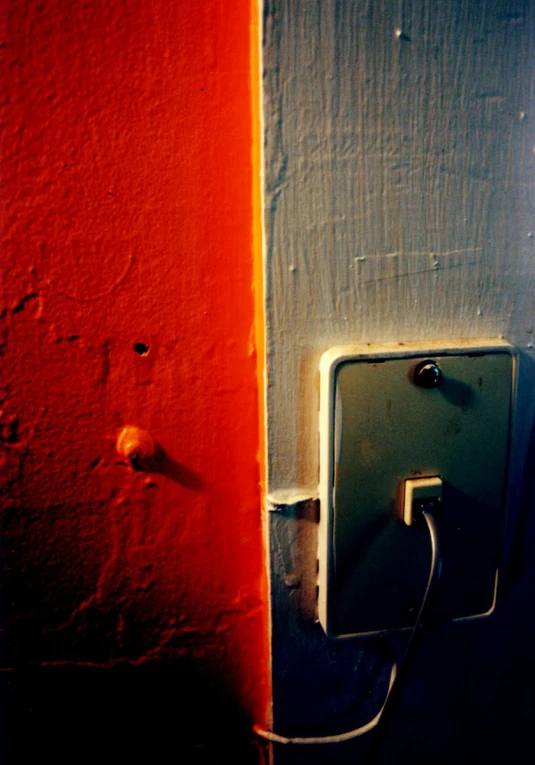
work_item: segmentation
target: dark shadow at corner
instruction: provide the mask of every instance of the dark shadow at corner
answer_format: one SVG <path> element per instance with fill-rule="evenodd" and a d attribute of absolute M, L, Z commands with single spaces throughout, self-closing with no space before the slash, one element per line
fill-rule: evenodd
<path fill-rule="evenodd" d="M 172 761 L 186 765 L 258 765 L 258 750 L 251 731 L 252 722 L 242 707 L 233 684 L 217 666 L 210 666 L 209 662 L 185 657 L 179 660 L 160 660 L 137 666 L 118 666 L 114 668 L 98 668 L 89 666 L 37 667 L 17 670 L 0 675 L 0 692 L 4 701 L 3 717 L 5 737 L 0 743 L 0 761 L 6 765 L 50 760 L 58 765 L 79 762 L 165 763 Z M 177 757 L 169 757 L 174 750 Z"/>

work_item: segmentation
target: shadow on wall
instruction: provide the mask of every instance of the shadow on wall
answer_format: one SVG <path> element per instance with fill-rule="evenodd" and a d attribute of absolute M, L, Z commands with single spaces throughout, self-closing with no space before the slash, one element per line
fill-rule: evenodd
<path fill-rule="evenodd" d="M 108 669 L 73 667 L 52 667 L 6 673 L 1 677 L 2 743 L 1 761 L 8 763 L 38 762 L 46 752 L 52 762 L 137 762 L 154 763 L 175 762 L 190 765 L 217 765 L 221 762 L 254 765 L 261 761 L 259 746 L 251 739 L 250 722 L 229 697 L 229 690 L 202 667 L 190 660 L 166 664 L 165 669 L 152 663 L 142 667 L 123 667 Z"/>
<path fill-rule="evenodd" d="M 123 427 L 119 433 L 116 446 L 116 450 L 122 459 L 117 463 L 129 466 L 136 471 L 147 471 L 154 474 L 166 477 L 193 491 L 202 491 L 207 489 L 206 484 L 199 475 L 189 469 L 184 465 L 175 461 L 149 433 L 134 426 L 128 425 Z"/>
<path fill-rule="evenodd" d="M 488 620 L 450 627 L 448 644 L 441 642 L 440 632 L 426 631 L 417 660 L 421 670 L 409 678 L 382 747 L 380 763 L 399 762 L 447 764 L 455 759 L 460 763 L 488 762 L 492 763 L 533 761 L 535 746 L 532 731 L 535 718 L 535 695 L 530 681 L 535 675 L 535 618 L 533 610 L 533 596 L 535 586 L 535 428 L 531 434 L 527 456 L 524 483 L 511 558 L 505 571 L 501 599 L 495 616 Z M 407 719 L 404 715 L 404 706 L 415 716 L 427 721 L 425 725 L 414 725 L 418 739 L 413 732 L 406 736 Z M 442 743 L 440 760 L 428 758 L 436 750 L 436 740 Z M 443 717 L 451 722 L 448 739 L 444 739 Z M 432 703 L 433 715 L 425 717 L 425 706 Z M 457 684 L 451 684 L 451 678 L 457 678 Z"/>
<path fill-rule="evenodd" d="M 251 732 L 252 720 L 243 689 L 249 680 L 241 663 L 243 645 L 252 646 L 259 618 L 256 597 L 234 606 L 234 613 L 224 612 L 224 595 L 206 591 L 219 561 L 203 577 L 202 565 L 189 580 L 184 560 L 189 555 L 181 535 L 185 518 L 213 507 L 205 498 L 209 490 L 201 475 L 172 459 L 157 442 L 150 474 L 125 461 L 119 472 L 125 505 L 111 502 L 114 537 L 103 522 L 101 534 L 87 538 L 85 524 L 80 526 L 81 547 L 71 535 L 73 510 L 69 505 L 57 507 L 48 516 L 39 508 L 4 507 L 2 522 L 0 581 L 0 658 L 0 765 L 16 765 L 48 758 L 58 763 L 93 761 L 164 763 L 172 756 L 176 762 L 202 765 L 223 762 L 251 764 L 261 762 L 261 751 Z M 166 503 L 154 493 L 164 477 L 189 490 L 180 504 Z M 99 461 L 100 474 L 117 482 L 116 454 Z M 95 507 L 76 505 L 76 518 L 95 523 Z M 51 534 L 49 543 L 41 528 L 56 529 L 55 520 L 62 533 Z M 69 571 L 61 569 L 64 548 L 68 553 Z M 156 534 L 162 534 L 162 545 L 150 544 Z M 206 563 L 203 549 L 197 544 L 197 557 Z M 96 573 L 86 590 L 88 571 Z M 117 552 L 113 551 L 110 540 L 117 539 Z M 36 556 L 22 555 L 27 548 Z"/>

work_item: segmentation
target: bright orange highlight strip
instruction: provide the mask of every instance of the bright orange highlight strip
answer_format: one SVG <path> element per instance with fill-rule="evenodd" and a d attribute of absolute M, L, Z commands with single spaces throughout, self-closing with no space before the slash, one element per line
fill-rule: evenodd
<path fill-rule="evenodd" d="M 265 439 L 265 353 L 264 298 L 263 243 L 262 159 L 262 114 L 261 91 L 261 60 L 259 14 L 258 0 L 251 0 L 251 47 L 250 51 L 251 61 L 251 98 L 252 120 L 252 193 L 253 215 L 253 287 L 255 306 L 254 333 L 257 363 L 259 402 L 259 443 L 258 458 L 260 470 L 260 483 L 264 495 L 266 487 Z"/>
<path fill-rule="evenodd" d="M 254 337 L 257 369 L 259 418 L 258 435 L 258 462 L 265 546 L 266 573 L 268 569 L 267 532 L 264 505 L 266 489 L 266 440 L 265 417 L 265 332 L 264 307 L 263 227 L 262 168 L 263 157 L 262 148 L 263 141 L 261 76 L 262 68 L 261 45 L 260 8 L 259 0 L 251 0 L 250 46 L 250 74 L 252 129 L 252 184 L 253 290 L 255 307 L 254 328 Z M 269 610 L 270 592 L 267 573 L 262 586 L 267 613 L 266 622 L 269 627 L 265 632 L 264 637 L 263 655 L 268 658 L 266 670 L 268 677 L 265 717 L 264 721 L 267 726 L 271 723 L 271 681 L 270 618 Z"/>

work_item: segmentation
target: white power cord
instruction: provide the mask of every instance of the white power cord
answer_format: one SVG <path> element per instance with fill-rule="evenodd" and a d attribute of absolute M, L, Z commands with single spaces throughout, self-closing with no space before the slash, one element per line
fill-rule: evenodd
<path fill-rule="evenodd" d="M 344 733 L 329 736 L 311 737 L 286 737 L 264 729 L 260 726 L 255 724 L 253 728 L 254 733 L 259 737 L 274 743 L 302 745 L 337 744 L 362 736 L 377 726 L 382 717 L 391 695 L 398 672 L 398 666 L 395 662 L 392 666 L 386 698 L 381 708 L 377 714 L 371 721 L 360 727 Z M 440 576 L 440 569 L 441 565 L 437 530 L 433 516 L 425 510 L 422 514 L 427 524 L 431 541 L 431 558 L 429 576 L 416 621 L 411 634 L 403 660 L 402 665 L 406 664 L 413 645 L 415 637 L 421 625 L 423 614 L 436 576 Z"/>

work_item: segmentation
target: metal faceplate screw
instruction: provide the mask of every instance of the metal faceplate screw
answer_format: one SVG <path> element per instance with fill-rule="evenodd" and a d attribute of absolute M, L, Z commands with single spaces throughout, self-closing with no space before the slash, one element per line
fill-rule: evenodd
<path fill-rule="evenodd" d="M 443 376 L 441 369 L 435 361 L 431 360 L 426 360 L 419 363 L 416 367 L 414 373 L 414 380 L 415 384 L 421 387 L 429 389 L 436 387 L 440 384 Z"/>

